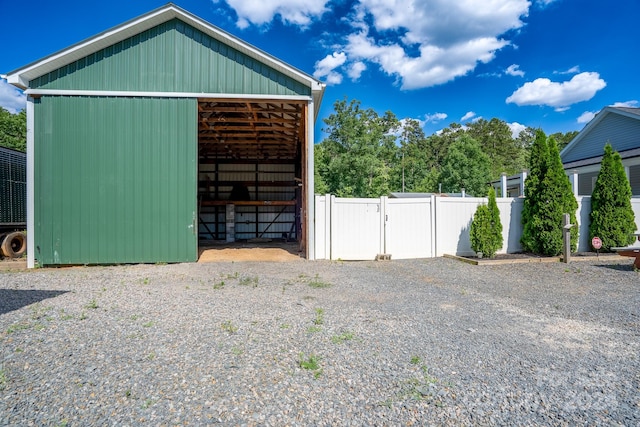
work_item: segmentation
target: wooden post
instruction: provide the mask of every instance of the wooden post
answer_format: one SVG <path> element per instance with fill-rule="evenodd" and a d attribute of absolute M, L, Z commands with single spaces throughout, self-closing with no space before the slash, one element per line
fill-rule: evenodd
<path fill-rule="evenodd" d="M 572 225 L 573 226 L 570 222 L 570 214 L 563 214 L 563 263 L 570 263 L 571 243 L 571 238 L 570 233 Z"/>

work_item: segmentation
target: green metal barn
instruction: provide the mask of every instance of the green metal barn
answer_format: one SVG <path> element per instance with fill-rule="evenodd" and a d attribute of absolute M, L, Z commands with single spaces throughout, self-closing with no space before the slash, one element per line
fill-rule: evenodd
<path fill-rule="evenodd" d="M 281 239 L 297 242 L 304 256 L 313 260 L 313 157 L 314 123 L 326 85 L 176 6 L 169 4 L 5 75 L 6 79 L 27 93 L 27 194 L 28 266 L 43 265 L 181 262 L 197 261 L 199 247 L 209 242 L 242 240 Z"/>

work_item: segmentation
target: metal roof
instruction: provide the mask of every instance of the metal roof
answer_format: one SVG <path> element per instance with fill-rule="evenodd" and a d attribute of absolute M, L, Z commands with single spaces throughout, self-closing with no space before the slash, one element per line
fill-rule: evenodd
<path fill-rule="evenodd" d="M 210 36 L 257 60 L 266 64 L 289 77 L 310 87 L 314 101 L 319 106 L 326 85 L 313 77 L 285 63 L 271 55 L 251 45 L 173 4 L 169 4 L 149 12 L 55 53 L 6 74 L 6 78 L 9 83 L 23 90 L 28 88 L 30 80 L 60 68 L 84 57 L 172 19 L 177 18 Z"/>

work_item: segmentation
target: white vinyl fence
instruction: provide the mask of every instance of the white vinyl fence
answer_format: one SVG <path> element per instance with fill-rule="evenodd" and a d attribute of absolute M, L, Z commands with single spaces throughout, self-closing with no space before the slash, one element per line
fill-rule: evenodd
<path fill-rule="evenodd" d="M 402 198 L 350 199 L 327 195 L 315 197 L 315 225 L 316 259 L 371 260 L 380 254 L 388 254 L 394 259 L 439 257 L 445 254 L 474 255 L 470 245 L 469 232 L 472 219 L 478 205 L 487 203 L 487 198 L 469 198 L 432 196 L 425 198 Z M 520 239 L 522 234 L 521 216 L 524 198 L 497 198 L 503 230 L 503 248 L 497 253 L 513 253 L 521 251 Z M 577 197 L 579 207 L 576 216 L 579 228 L 579 237 L 578 251 L 590 251 L 589 227 L 590 197 Z M 631 198 L 636 224 L 640 224 L 640 198 Z"/>

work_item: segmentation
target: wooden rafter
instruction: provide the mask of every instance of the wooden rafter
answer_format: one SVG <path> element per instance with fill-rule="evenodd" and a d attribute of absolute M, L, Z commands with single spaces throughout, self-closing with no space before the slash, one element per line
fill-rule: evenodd
<path fill-rule="evenodd" d="M 202 99 L 198 105 L 198 114 L 199 150 L 201 155 L 225 159 L 241 158 L 246 159 L 293 159 L 298 156 L 304 136 L 304 103 L 299 101 L 264 100 L 246 100 L 240 101 L 219 99 Z"/>

